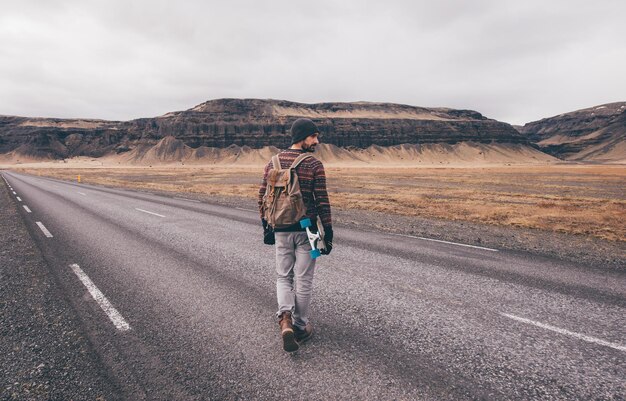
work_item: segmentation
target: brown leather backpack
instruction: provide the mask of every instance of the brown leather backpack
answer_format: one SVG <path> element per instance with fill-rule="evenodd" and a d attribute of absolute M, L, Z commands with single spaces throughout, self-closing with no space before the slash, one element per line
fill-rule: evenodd
<path fill-rule="evenodd" d="M 278 155 L 272 156 L 272 169 L 268 172 L 266 192 L 264 193 L 262 208 L 264 217 L 268 224 L 274 228 L 285 228 L 293 225 L 301 220 L 306 214 L 306 210 L 300 188 L 298 177 L 295 169 L 303 160 L 312 156 L 308 154 L 302 154 L 296 158 L 290 167 L 286 169 L 282 169 Z"/>

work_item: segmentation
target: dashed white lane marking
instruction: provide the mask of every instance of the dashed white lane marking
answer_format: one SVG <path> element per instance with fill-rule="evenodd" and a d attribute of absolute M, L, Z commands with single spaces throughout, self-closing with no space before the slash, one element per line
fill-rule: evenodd
<path fill-rule="evenodd" d="M 423 237 L 414 236 L 403 234 L 391 234 L 393 235 L 411 238 L 442 243 L 460 246 L 467 247 L 495 252 L 499 252 L 499 250 L 495 249 L 477 246 L 471 245 L 452 242 L 441 240 L 434 239 Z"/>
<path fill-rule="evenodd" d="M 22 202 L 22 199 L 20 197 L 16 197 L 16 199 L 20 202 Z"/>
<path fill-rule="evenodd" d="M 146 213 L 154 215 L 161 217 L 165 217 L 165 216 L 160 214 L 145 210 L 137 208 L 135 208 L 136 210 Z"/>
<path fill-rule="evenodd" d="M 46 237 L 50 238 L 54 237 L 53 236 L 44 225 L 40 222 L 36 222 L 36 223 L 42 231 Z"/>
<path fill-rule="evenodd" d="M 246 211 L 253 212 L 257 212 L 256 210 L 250 209 L 245 208 L 235 207 L 235 209 Z"/>
<path fill-rule="evenodd" d="M 24 209 L 29 213 L 31 213 L 31 210 L 27 207 L 29 206 L 23 205 Z"/>
<path fill-rule="evenodd" d="M 13 191 L 11 192 L 15 195 L 17 195 L 15 191 Z"/>
<path fill-rule="evenodd" d="M 520 322 L 532 325 L 561 334 L 571 336 L 581 340 L 593 343 L 612 348 L 618 350 L 626 352 L 626 346 L 614 343 L 609 342 L 590 336 L 573 332 L 560 328 L 543 323 L 505 313 L 499 313 L 501 315 Z"/>
<path fill-rule="evenodd" d="M 81 195 L 86 196 L 86 194 L 82 192 L 77 192 Z"/>
<path fill-rule="evenodd" d="M 89 291 L 89 292 L 113 323 L 118 330 L 123 331 L 130 330 L 130 326 L 123 317 L 108 300 L 81 268 L 80 268 L 78 264 L 71 264 L 70 267 Z"/>
<path fill-rule="evenodd" d="M 181 197 L 173 197 L 176 199 L 188 201 L 190 202 L 201 203 L 199 200 L 195 200 Z"/>

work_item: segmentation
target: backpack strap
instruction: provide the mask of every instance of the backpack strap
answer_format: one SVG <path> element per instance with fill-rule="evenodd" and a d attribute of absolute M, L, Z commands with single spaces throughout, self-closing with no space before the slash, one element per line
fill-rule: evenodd
<path fill-rule="evenodd" d="M 291 184 L 293 180 L 298 180 L 296 168 L 302 161 L 310 157 L 312 157 L 312 155 L 308 154 L 305 153 L 298 156 L 291 165 L 288 170 L 289 171 L 287 175 L 288 179 L 287 183 L 289 192 L 291 194 L 296 189 Z"/>
<path fill-rule="evenodd" d="M 281 166 L 278 154 L 277 154 L 273 156 L 271 160 L 273 164 L 273 168 L 277 170 L 280 170 L 281 168 Z"/>
<path fill-rule="evenodd" d="M 300 155 L 299 155 L 294 161 L 290 167 L 289 169 L 295 169 L 303 160 L 307 158 L 312 157 L 312 155 L 305 153 Z"/>
<path fill-rule="evenodd" d="M 305 153 L 298 156 L 293 162 L 289 169 L 295 169 L 303 160 L 307 158 L 312 157 L 312 155 L 308 154 Z M 281 170 L 282 169 L 279 157 L 279 154 L 277 154 L 272 157 L 271 161 L 273 165 L 273 168 L 277 170 Z"/>

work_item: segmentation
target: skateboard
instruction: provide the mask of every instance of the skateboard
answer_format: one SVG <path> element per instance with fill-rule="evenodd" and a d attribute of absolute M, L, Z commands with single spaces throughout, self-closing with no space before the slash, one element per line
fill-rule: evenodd
<path fill-rule="evenodd" d="M 317 233 L 311 232 L 310 227 L 312 227 L 312 223 L 310 218 L 305 218 L 300 221 L 301 227 L 306 229 L 306 231 L 311 247 L 310 255 L 312 259 L 316 259 L 317 257 L 322 256 L 320 250 L 325 249 L 324 236 L 323 226 L 321 224 L 317 224 L 318 228 Z"/>

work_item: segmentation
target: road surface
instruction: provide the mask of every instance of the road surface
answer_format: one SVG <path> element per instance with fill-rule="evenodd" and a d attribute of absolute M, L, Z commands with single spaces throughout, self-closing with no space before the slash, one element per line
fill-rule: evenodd
<path fill-rule="evenodd" d="M 626 272 L 572 264 L 517 252 L 440 242 L 423 238 L 335 227 L 335 250 L 317 263 L 312 316 L 316 331 L 314 339 L 293 355 L 282 352 L 275 313 L 274 249 L 262 244 L 262 233 L 257 211 L 135 191 L 90 186 L 4 171 L 1 175 L 33 238 L 80 320 L 94 350 L 122 399 L 194 400 L 199 399 L 356 399 L 434 399 L 626 399 Z"/>

